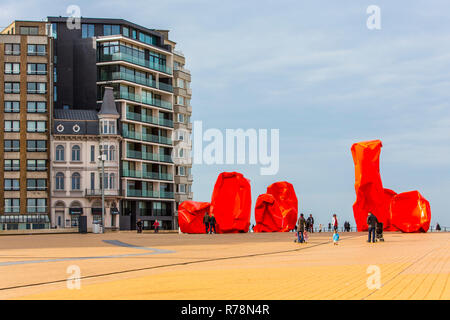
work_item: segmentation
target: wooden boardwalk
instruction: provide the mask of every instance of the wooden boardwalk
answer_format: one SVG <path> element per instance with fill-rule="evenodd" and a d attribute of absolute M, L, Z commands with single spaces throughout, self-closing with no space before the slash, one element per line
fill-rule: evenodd
<path fill-rule="evenodd" d="M 397 233 L 385 233 L 385 243 L 368 244 L 365 233 L 341 233 L 341 240 L 338 246 L 332 245 L 330 233 L 313 233 L 308 244 L 293 243 L 294 233 L 263 234 L 194 235 L 162 234 L 139 234 L 124 232 L 101 235 L 93 234 L 1 236 L 0 241 L 0 299 L 274 299 L 450 299 L 450 233 L 405 234 Z M 68 266 L 79 268 L 81 275 L 80 289 L 67 289 Z"/>

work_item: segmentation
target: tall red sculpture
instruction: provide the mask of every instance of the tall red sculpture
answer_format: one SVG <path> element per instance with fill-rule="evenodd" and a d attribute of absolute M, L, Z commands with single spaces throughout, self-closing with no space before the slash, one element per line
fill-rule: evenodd
<path fill-rule="evenodd" d="M 194 234 L 201 233 L 206 233 L 205 225 L 203 223 L 203 219 L 205 214 L 209 214 L 210 207 L 210 203 L 206 202 L 184 201 L 179 205 L 178 210 L 178 222 L 181 232 Z"/>
<path fill-rule="evenodd" d="M 298 210 L 298 200 L 293 186 L 291 183 L 284 181 L 280 182 L 276 182 L 268 186 L 266 194 L 270 194 L 274 197 L 278 204 L 283 218 L 282 220 L 281 231 L 287 232 L 295 228 L 297 222 Z"/>
<path fill-rule="evenodd" d="M 255 207 L 255 218 L 256 224 L 252 231 L 257 232 L 277 232 L 282 231 L 283 223 L 283 217 L 278 203 L 275 199 L 273 195 L 269 194 L 261 194 L 257 199 Z"/>
<path fill-rule="evenodd" d="M 366 231 L 368 227 L 366 222 L 368 213 L 371 212 L 383 223 L 384 230 L 392 231 L 399 230 L 406 232 L 425 232 L 428 230 L 431 217 L 431 211 L 428 201 L 417 192 L 412 194 L 411 193 L 397 194 L 392 190 L 383 188 L 382 182 L 380 174 L 379 161 L 382 145 L 381 140 L 372 140 L 353 144 L 351 150 L 355 168 L 355 184 L 356 200 L 353 206 L 354 215 L 358 231 Z"/>
<path fill-rule="evenodd" d="M 217 222 L 216 228 L 218 233 L 227 233 L 248 232 L 250 224 L 251 206 L 251 188 L 249 180 L 244 177 L 241 173 L 233 172 L 223 172 L 218 177 L 214 187 L 211 202 L 211 214 L 214 214 Z"/>
<path fill-rule="evenodd" d="M 430 203 L 417 191 L 412 191 L 399 194 L 394 197 L 391 203 L 392 223 L 395 227 L 404 232 L 427 232 L 430 226 L 431 214 Z"/>

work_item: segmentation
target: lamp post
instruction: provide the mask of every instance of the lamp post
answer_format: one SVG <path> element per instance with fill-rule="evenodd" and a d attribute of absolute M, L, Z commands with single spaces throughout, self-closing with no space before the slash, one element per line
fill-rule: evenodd
<path fill-rule="evenodd" d="M 102 233 L 104 233 L 104 229 L 105 223 L 104 224 L 105 208 L 104 189 L 105 176 L 104 169 L 104 163 L 106 159 L 106 155 L 102 153 L 98 158 L 101 162 L 102 166 L 101 185 L 102 204 L 102 224 L 101 222 L 102 229 Z"/>

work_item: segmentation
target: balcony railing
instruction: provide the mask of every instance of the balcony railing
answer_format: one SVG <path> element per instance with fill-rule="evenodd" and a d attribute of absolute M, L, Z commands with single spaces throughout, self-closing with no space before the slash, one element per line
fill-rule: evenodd
<path fill-rule="evenodd" d="M 150 98 L 133 93 L 131 93 L 124 91 L 120 91 L 119 93 L 117 92 L 114 93 L 116 99 L 124 99 L 132 101 L 149 105 L 154 106 L 160 107 L 168 110 L 172 110 L 172 104 L 171 102 L 158 99 L 154 98 Z"/>
<path fill-rule="evenodd" d="M 100 189 L 85 189 L 85 194 L 86 196 L 97 197 L 101 197 L 102 195 L 102 190 Z M 107 196 L 121 196 L 121 194 L 120 190 L 114 189 L 104 189 L 104 195 Z"/>
<path fill-rule="evenodd" d="M 169 181 L 173 180 L 173 174 L 154 172 L 149 172 L 145 171 L 135 170 L 125 169 L 124 167 L 123 172 L 123 176 L 125 177 L 138 178 L 145 179 L 162 180 Z"/>
<path fill-rule="evenodd" d="M 138 197 L 155 198 L 168 199 L 172 199 L 174 198 L 174 194 L 173 192 L 161 191 L 160 192 L 156 191 L 143 190 L 133 189 L 128 188 L 127 191 L 127 197 Z"/>
<path fill-rule="evenodd" d="M 149 115 L 136 113 L 134 112 L 127 111 L 126 116 L 127 120 L 138 121 L 152 124 L 159 125 L 173 128 L 173 121 L 169 119 L 159 118 L 153 117 Z"/>
<path fill-rule="evenodd" d="M 150 134 L 135 132 L 137 131 L 128 131 L 124 130 L 122 135 L 126 138 L 143 141 L 157 143 L 169 145 L 172 145 L 172 139 L 168 137 L 160 136 Z"/>
<path fill-rule="evenodd" d="M 100 53 L 99 57 L 98 62 L 123 61 L 129 62 L 141 66 L 158 71 L 168 74 L 172 74 L 172 70 L 168 67 L 142 58 L 125 53 L 121 52 L 117 52 L 109 55 L 107 55 Z"/>
<path fill-rule="evenodd" d="M 159 83 L 152 79 L 141 77 L 137 77 L 128 73 L 124 72 L 114 72 L 107 74 L 102 74 L 99 81 L 105 81 L 124 80 L 138 84 L 153 88 L 158 89 L 169 92 L 173 92 L 173 88 L 172 85 L 160 82 Z"/>

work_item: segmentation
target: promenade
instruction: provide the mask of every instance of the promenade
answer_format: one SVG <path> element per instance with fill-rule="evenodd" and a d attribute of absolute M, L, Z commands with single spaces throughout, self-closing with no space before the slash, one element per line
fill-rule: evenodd
<path fill-rule="evenodd" d="M 0 237 L 0 299 L 228 299 L 446 299 L 450 299 L 450 233 L 405 234 L 399 233 L 385 233 L 385 243 L 366 244 L 366 233 L 342 233 L 338 247 L 331 242 L 331 233 L 313 233 L 308 244 L 294 244 L 294 233 L 201 235 L 175 234 L 139 234 L 128 232 L 103 234 L 32 235 L 6 236 Z M 80 269 L 80 289 L 67 289 L 68 270 Z M 376 275 L 372 270 L 378 270 L 381 287 L 377 289 L 368 287 Z"/>

